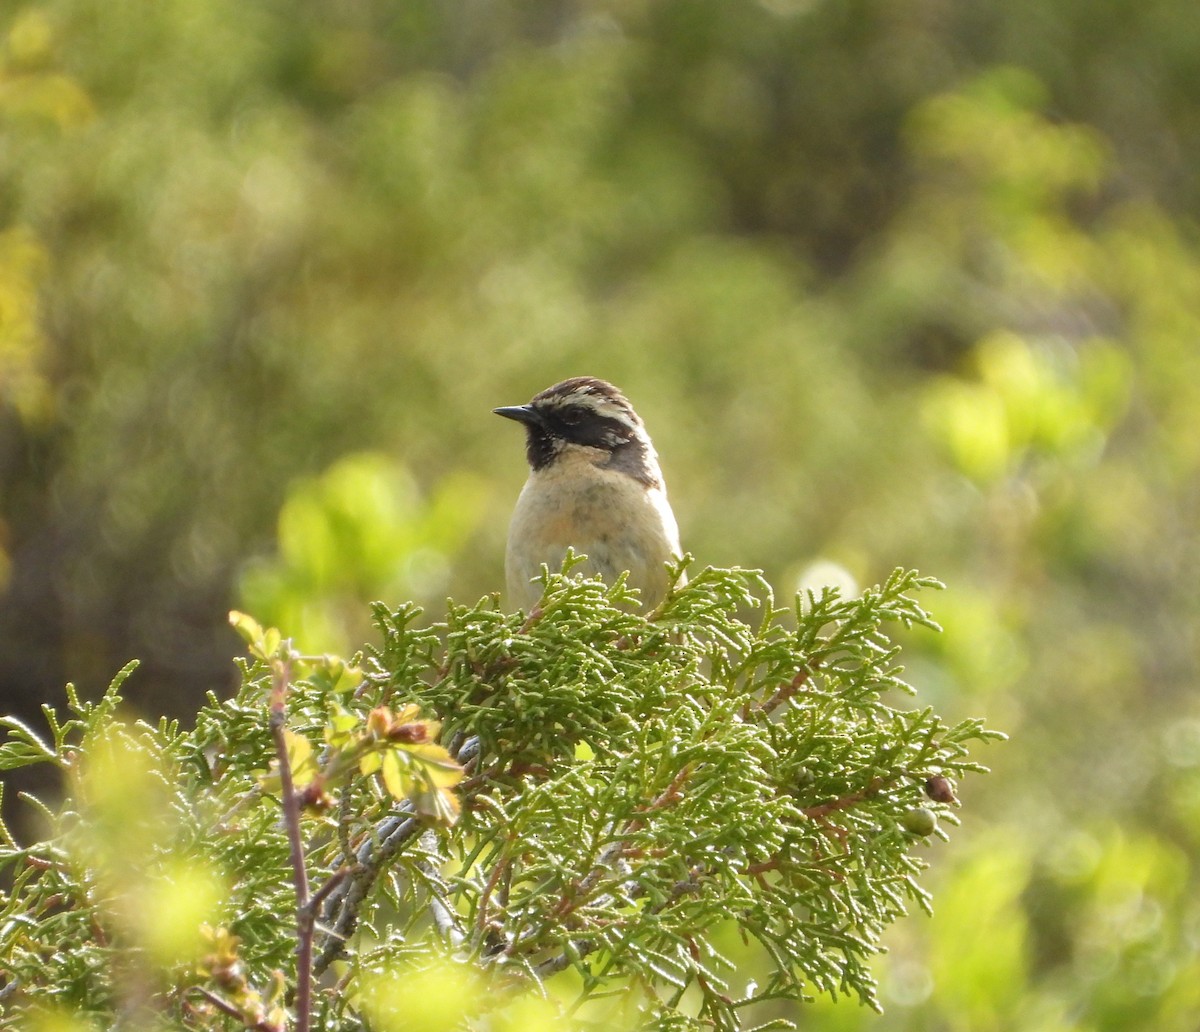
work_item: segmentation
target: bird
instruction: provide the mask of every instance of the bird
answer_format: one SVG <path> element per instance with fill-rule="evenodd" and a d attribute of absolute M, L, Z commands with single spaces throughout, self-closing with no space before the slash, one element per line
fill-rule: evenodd
<path fill-rule="evenodd" d="M 672 582 L 666 564 L 682 555 L 677 521 L 669 503 L 657 454 L 644 424 L 622 391 L 607 381 L 589 376 L 578 376 L 561 381 L 535 395 L 528 404 L 495 408 L 494 413 L 525 425 L 529 476 L 516 502 L 508 534 L 505 565 L 508 598 L 514 607 L 531 612 L 541 598 L 541 587 L 533 582 L 543 564 L 558 572 L 569 548 L 588 557 L 578 569 L 585 575 L 598 575 L 609 584 L 627 572 L 629 585 L 638 589 L 643 607 L 650 610 L 663 600 Z"/>

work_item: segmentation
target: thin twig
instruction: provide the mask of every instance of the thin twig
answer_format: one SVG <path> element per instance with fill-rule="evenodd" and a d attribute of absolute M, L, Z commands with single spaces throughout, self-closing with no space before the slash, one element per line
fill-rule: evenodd
<path fill-rule="evenodd" d="M 477 911 L 477 926 L 481 932 L 486 924 L 489 903 L 491 896 L 510 864 L 510 859 L 506 857 L 496 863 L 480 895 Z"/>
<path fill-rule="evenodd" d="M 326 939 L 314 963 L 314 973 L 320 975 L 344 952 L 345 944 L 357 926 L 359 909 L 382 869 L 422 827 L 422 823 L 408 811 L 388 818 L 381 825 L 376 836 L 369 837 L 360 847 L 356 854 L 357 866 L 349 871 L 342 891 L 330 891 L 325 898 Z"/>
<path fill-rule="evenodd" d="M 439 934 L 446 943 L 453 947 L 459 947 L 465 939 L 464 934 L 459 930 L 449 907 L 435 894 L 431 894 L 429 902 L 429 910 Z"/>
<path fill-rule="evenodd" d="M 561 917 L 577 908 L 605 874 L 614 868 L 629 848 L 628 836 L 637 832 L 645 826 L 644 816 L 674 803 L 682 794 L 682 787 L 693 772 L 694 765 L 688 762 L 679 770 L 665 789 L 648 805 L 641 812 L 641 816 L 634 817 L 627 822 L 622 833 L 602 849 L 591 870 L 568 892 L 564 893 L 554 911 L 555 916 Z"/>
<path fill-rule="evenodd" d="M 335 871 L 320 889 L 313 894 L 309 902 L 309 909 L 315 915 L 325 901 L 340 885 L 351 872 L 351 868 L 343 867 Z"/>
<path fill-rule="evenodd" d="M 602 944 L 596 940 L 584 939 L 572 940 L 572 949 L 545 960 L 531 969 L 538 979 L 544 979 L 565 969 L 577 958 L 582 959 L 599 948 Z M 698 866 L 692 870 L 690 878 L 675 883 L 669 896 L 660 903 L 648 909 L 646 913 L 657 914 L 684 896 L 698 892 L 701 888 L 700 877 L 704 874 L 702 866 Z M 645 893 L 635 890 L 630 896 L 637 898 Z"/>
<path fill-rule="evenodd" d="M 202 986 L 196 985 L 191 988 L 203 996 L 206 1000 L 225 1014 L 235 1019 L 241 1023 L 241 1027 L 249 1029 L 253 1032 L 283 1032 L 281 1026 L 263 1017 L 249 1024 L 254 1019 L 245 1012 L 208 989 Z"/>
<path fill-rule="evenodd" d="M 535 605 L 530 611 L 522 625 L 518 631 L 519 635 L 527 634 L 534 627 L 544 614 L 544 612 L 540 605 Z"/>
<path fill-rule="evenodd" d="M 443 940 L 453 947 L 459 947 L 466 938 L 459 927 L 452 909 L 444 900 L 446 887 L 435 865 L 427 860 L 421 860 L 416 865 L 425 878 L 430 895 L 428 906 L 433 920 Z M 421 845 L 427 853 L 433 854 L 437 847 L 436 834 L 431 830 L 426 830 L 421 837 Z"/>
<path fill-rule="evenodd" d="M 851 807 L 878 793 L 889 781 L 876 775 L 864 789 L 848 794 L 821 804 L 805 808 L 801 811 L 809 818 L 818 819 L 824 817 L 833 812 Z"/>
<path fill-rule="evenodd" d="M 381 822 L 374 835 L 367 837 L 353 854 L 347 853 L 348 868 L 343 883 L 324 893 L 324 940 L 314 962 L 314 973 L 319 976 L 344 952 L 346 943 L 357 926 L 360 907 L 383 869 L 425 825 L 413 814 L 411 804 L 401 804 L 400 811 Z M 473 736 L 463 741 L 453 753 L 461 766 L 467 768 L 479 758 L 480 744 L 478 737 Z M 439 927 L 449 928 L 454 922 L 448 911 L 439 914 L 435 909 L 434 918 Z"/>
<path fill-rule="evenodd" d="M 194 989 L 208 1000 L 211 1004 L 229 1016 L 242 1020 L 245 1019 L 242 1011 L 210 990 L 202 986 L 195 986 Z"/>
<path fill-rule="evenodd" d="M 546 960 L 533 967 L 533 972 L 538 979 L 542 980 L 567 968 L 577 958 L 581 959 L 594 952 L 601 945 L 598 941 L 582 939 L 572 941 L 572 952 L 564 952 Z"/>
<path fill-rule="evenodd" d="M 708 996 L 718 999 L 727 1006 L 733 1006 L 733 1000 L 727 995 L 712 986 L 700 966 L 701 956 L 699 946 L 694 938 L 689 937 L 687 941 L 690 954 L 695 964 L 695 976 L 698 984 L 703 992 Z"/>
<path fill-rule="evenodd" d="M 812 672 L 810 665 L 802 666 L 790 681 L 779 686 L 772 696 L 763 702 L 758 708 L 760 713 L 768 715 L 795 695 L 807 682 L 811 676 Z"/>
<path fill-rule="evenodd" d="M 577 908 L 583 896 L 594 888 L 605 872 L 618 862 L 629 846 L 625 836 L 640 829 L 645 824 L 643 815 L 632 819 L 626 825 L 623 835 L 609 843 L 601 852 L 593 868 L 577 885 L 574 891 L 560 900 L 556 913 L 562 916 Z M 600 947 L 601 942 L 593 939 L 577 939 L 571 941 L 571 949 L 541 962 L 531 969 L 535 977 L 542 980 L 567 968 L 578 958 L 585 957 Z M 682 796 L 682 787 L 694 771 L 693 764 L 685 764 L 676 774 L 666 788 L 641 812 L 644 816 L 672 804 Z M 677 899 L 699 889 L 699 883 L 695 880 L 701 873 L 701 867 L 692 871 L 693 878 L 676 883 L 670 898 L 654 909 L 663 909 Z M 506 952 L 511 955 L 518 944 L 512 944 Z"/>
<path fill-rule="evenodd" d="M 297 975 L 295 1000 L 296 1032 L 309 1032 L 311 1020 L 313 966 L 312 962 L 315 915 L 311 904 L 300 822 L 300 801 L 295 788 L 288 754 L 285 730 L 286 712 L 286 699 L 290 681 L 290 662 L 281 660 L 275 663 L 270 706 L 270 729 L 274 740 L 279 766 L 284 821 L 288 837 L 296 899 L 297 943 Z"/>

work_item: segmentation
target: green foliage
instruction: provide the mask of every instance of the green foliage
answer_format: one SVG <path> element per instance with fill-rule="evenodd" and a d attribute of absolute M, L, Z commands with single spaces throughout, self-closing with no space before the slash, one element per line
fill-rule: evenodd
<path fill-rule="evenodd" d="M 478 478 L 462 475 L 445 477 L 432 498 L 423 499 L 410 473 L 392 458 L 378 453 L 359 453 L 343 457 L 319 477 L 293 483 L 280 510 L 277 529 L 278 555 L 247 564 L 240 577 L 240 593 L 245 606 L 273 625 L 290 627 L 298 643 L 323 645 L 360 640 L 369 630 L 359 599 L 374 597 L 431 597 L 446 587 L 449 557 L 459 551 L 480 520 L 486 488 Z"/>
<path fill-rule="evenodd" d="M 422 628 L 415 605 L 374 609 L 383 640 L 355 667 L 330 657 L 301 657 L 276 633 L 234 614 L 251 650 L 241 691 L 229 701 L 211 697 L 191 731 L 120 720 L 116 680 L 99 704 L 81 704 L 72 691 L 67 723 L 48 711 L 50 742 L 13 720 L 0 759 L 6 768 L 51 761 L 68 773 L 68 798 L 40 841 L 25 847 L 6 834 L 0 860 L 13 876 L 0 933 L 6 1023 L 55 1007 L 103 1022 L 119 1012 L 136 1014 L 141 1027 L 224 1028 L 232 1018 L 263 1029 L 291 1028 L 285 1003 L 298 988 L 297 938 L 319 974 L 336 967 L 342 989 L 320 982 L 307 1013 L 319 1028 L 394 1028 L 417 986 L 443 984 L 436 1026 L 454 1028 L 489 1012 L 495 1022 L 606 1027 L 741 1028 L 763 1019 L 792 1028 L 786 1004 L 823 993 L 877 1004 L 869 963 L 884 930 L 912 907 L 930 908 L 915 847 L 957 821 L 952 784 L 979 767 L 967 745 L 999 737 L 974 719 L 946 727 L 929 708 L 909 709 L 892 630 L 934 624 L 913 594 L 936 583 L 902 571 L 856 598 L 826 589 L 779 610 L 759 573 L 707 568 L 645 616 L 626 587 L 546 573 L 543 599 L 529 615 L 451 603 L 446 622 Z M 733 984 L 743 955 L 757 956 L 765 974 L 753 987 Z M 524 994 L 543 985 L 551 996 L 529 1012 Z M 616 1012 L 606 999 L 616 989 L 638 989 Z M 731 957 L 729 931 L 743 940 Z"/>
<path fill-rule="evenodd" d="M 887 1014 L 817 1002 L 804 1012 L 811 1029 L 1193 1032 L 1200 1003 L 1195 941 L 1200 874 L 1179 874 L 1178 856 L 1200 856 L 1197 621 L 1200 340 L 1200 30 L 1193 0 L 982 0 L 941 6 L 880 0 L 470 4 L 460 0 L 358 0 L 353 4 L 16 0 L 0 7 L 0 691 L 29 727 L 68 678 L 96 693 L 128 655 L 145 661 L 125 690 L 135 711 L 194 715 L 207 690 L 230 694 L 228 608 L 249 609 L 314 651 L 350 651 L 369 634 L 364 599 L 478 598 L 501 584 L 504 528 L 524 470 L 517 444 L 491 428 L 493 406 L 522 400 L 562 375 L 598 373 L 624 386 L 655 435 L 686 546 L 706 564 L 760 566 L 785 593 L 831 569 L 838 583 L 865 583 L 896 563 L 937 570 L 951 587 L 936 607 L 946 635 L 902 634 L 908 670 L 946 722 L 977 713 L 1015 733 L 992 778 L 969 783 L 972 820 L 924 883 L 939 895 L 938 918 L 895 925 L 874 968 Z M 730 932 L 717 935 L 742 980 L 764 984 L 762 962 Z M 270 753 L 254 700 L 227 740 Z M 991 915 L 992 952 L 963 951 L 976 908 Z M 9 772 L 5 817 L 18 827 L 17 779 L 50 763 Z M 331 717 L 320 713 L 305 733 L 316 755 Z M 1109 872 L 1130 860 L 1138 876 L 1118 885 Z"/>

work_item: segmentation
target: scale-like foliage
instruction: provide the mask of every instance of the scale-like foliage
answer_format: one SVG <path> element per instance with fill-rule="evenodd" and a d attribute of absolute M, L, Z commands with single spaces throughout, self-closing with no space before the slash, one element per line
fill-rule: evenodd
<path fill-rule="evenodd" d="M 822 992 L 876 1003 L 869 962 L 884 929 L 912 904 L 929 908 L 914 847 L 955 820 L 953 782 L 980 767 L 967 757 L 967 743 L 998 737 L 975 720 L 947 728 L 930 710 L 911 707 L 889 627 L 934 624 L 913 595 L 935 583 L 903 570 L 855 599 L 827 589 L 781 611 L 756 572 L 707 569 L 646 615 L 625 587 L 548 573 L 542 602 L 531 614 L 507 614 L 490 598 L 475 606 L 450 604 L 445 624 L 420 627 L 416 607 L 375 607 L 383 642 L 355 664 L 296 656 L 279 636 L 238 617 L 252 645 L 238 697 L 205 705 L 193 731 L 117 723 L 115 688 L 95 707 L 71 699 L 75 720 L 53 725 L 51 743 L 11 721 L 0 766 L 56 761 L 70 774 L 70 794 L 46 841 L 22 848 L 8 835 L 0 856 L 14 876 L 0 931 L 6 1014 L 21 1016 L 50 1004 L 107 1020 L 134 1007 L 146 1026 L 288 1028 L 298 944 L 319 978 L 310 997 L 303 978 L 292 1005 L 299 1028 L 389 1027 L 389 986 L 426 974 L 440 952 L 492 990 L 461 993 L 461 1022 L 486 1009 L 500 1014 L 524 988 L 548 985 L 567 968 L 579 1023 L 606 993 L 626 989 L 625 1024 L 735 1029 L 764 1019 L 785 1025 L 786 1004 Z M 200 902 L 171 915 L 170 935 L 140 917 L 136 903 L 182 885 Z M 140 808 L 136 834 L 123 826 L 122 798 Z"/>

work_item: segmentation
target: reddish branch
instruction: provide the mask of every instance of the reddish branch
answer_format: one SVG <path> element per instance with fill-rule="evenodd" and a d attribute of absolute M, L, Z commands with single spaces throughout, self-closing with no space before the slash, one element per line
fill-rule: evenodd
<path fill-rule="evenodd" d="M 195 986 L 195 990 L 199 993 L 211 1004 L 225 1014 L 242 1022 L 242 1026 L 249 1029 L 253 1032 L 283 1032 L 280 1026 L 272 1022 L 266 1017 L 256 1019 L 248 1015 L 244 1011 L 202 986 Z"/>
<path fill-rule="evenodd" d="M 810 678 L 812 673 L 811 667 L 807 665 L 800 668 L 790 681 L 779 686 L 772 696 L 763 702 L 759 707 L 759 712 L 765 715 L 770 713 L 785 703 L 801 690 Z"/>
<path fill-rule="evenodd" d="M 481 930 L 485 927 L 490 898 L 500 880 L 508 869 L 511 861 L 505 858 L 496 863 L 481 894 L 478 908 L 477 925 Z"/>
<path fill-rule="evenodd" d="M 801 811 L 804 815 L 818 823 L 822 832 L 827 835 L 836 838 L 845 846 L 847 834 L 844 829 L 828 825 L 824 819 L 833 813 L 848 809 L 874 796 L 889 783 L 889 779 L 876 776 L 864 788 L 817 805 L 805 808 Z M 782 862 L 778 854 L 764 861 L 749 865 L 746 869 L 746 873 L 763 883 L 762 875 L 781 868 Z"/>
<path fill-rule="evenodd" d="M 290 682 L 290 663 L 280 660 L 275 663 L 270 705 L 270 726 L 278 758 L 284 820 L 288 838 L 297 904 L 297 979 L 295 1000 L 296 1032 L 309 1032 L 311 1018 L 313 941 L 315 924 L 315 911 L 311 904 L 300 822 L 301 803 L 295 788 L 288 754 L 285 730 L 287 694 Z"/>
<path fill-rule="evenodd" d="M 609 870 L 624 856 L 630 853 L 627 837 L 645 826 L 645 816 L 672 804 L 682 796 L 682 787 L 693 771 L 693 764 L 685 764 L 677 773 L 665 789 L 648 805 L 642 810 L 642 816 L 632 818 L 626 825 L 623 834 L 602 851 L 593 869 L 582 879 L 567 886 L 553 913 L 559 919 L 574 910 L 599 881 L 605 872 Z"/>
<path fill-rule="evenodd" d="M 704 993 L 708 996 L 716 998 L 728 1006 L 733 1006 L 734 1001 L 726 994 L 721 992 L 711 985 L 700 966 L 701 953 L 698 945 L 694 938 L 688 938 L 688 944 L 689 952 L 695 963 L 695 975 L 697 982 Z"/>
<path fill-rule="evenodd" d="M 643 812 L 649 814 L 674 802 L 682 796 L 682 787 L 693 771 L 693 764 L 685 764 L 679 771 L 664 790 Z M 644 820 L 640 818 L 633 818 L 627 828 L 627 832 L 633 832 L 644 826 Z"/>
<path fill-rule="evenodd" d="M 849 808 L 875 795 L 888 783 L 886 779 L 877 776 L 863 789 L 821 804 L 806 808 L 801 811 L 808 817 L 814 819 L 820 819 L 831 813 Z"/>

